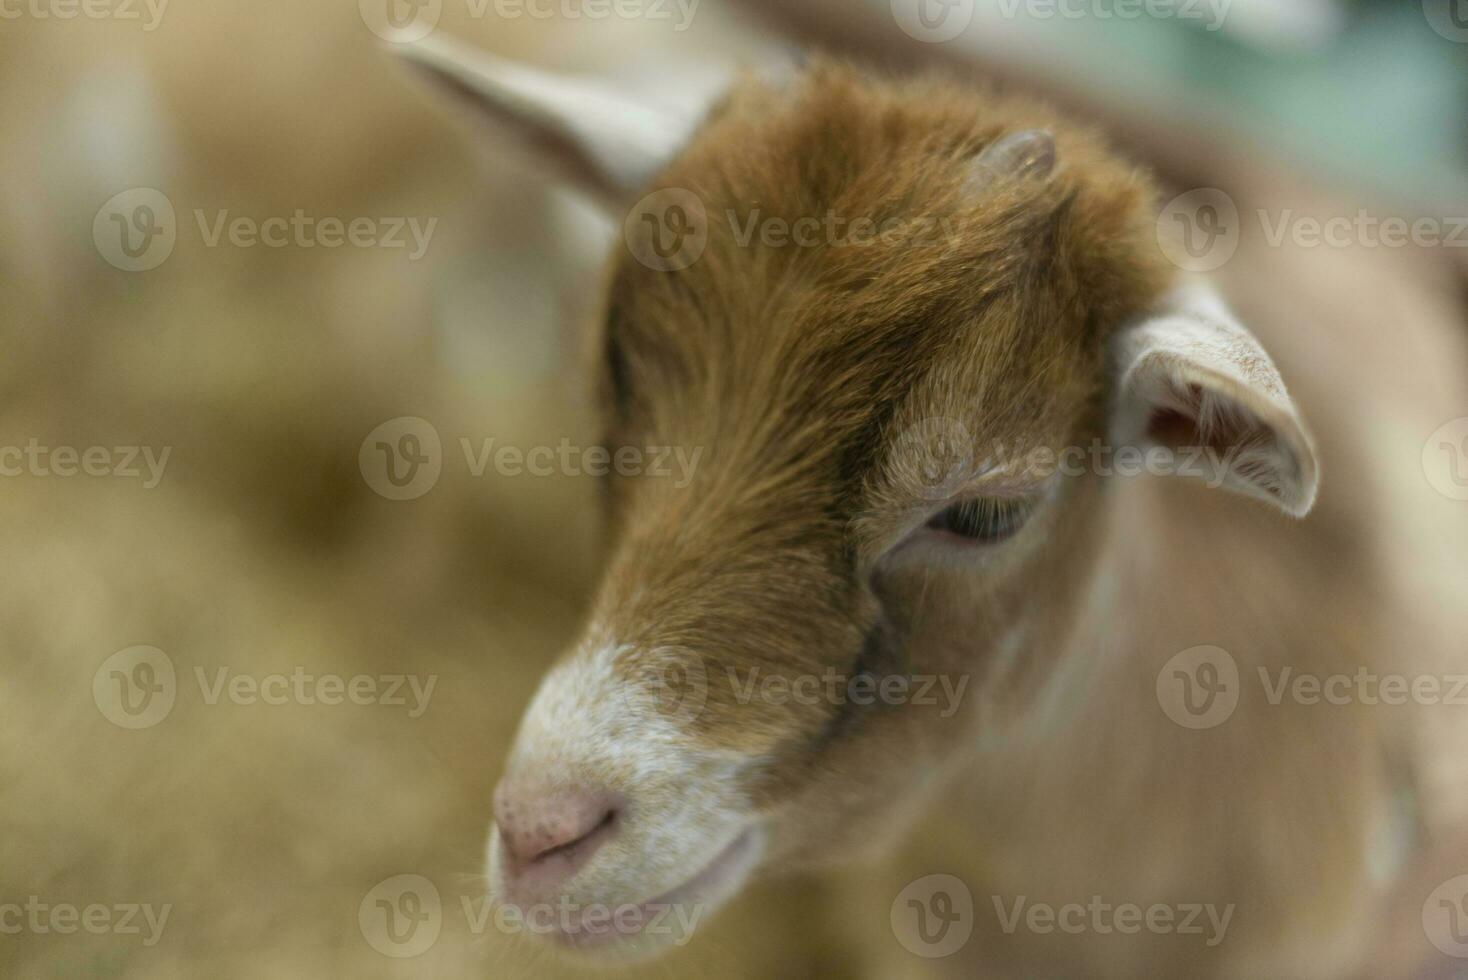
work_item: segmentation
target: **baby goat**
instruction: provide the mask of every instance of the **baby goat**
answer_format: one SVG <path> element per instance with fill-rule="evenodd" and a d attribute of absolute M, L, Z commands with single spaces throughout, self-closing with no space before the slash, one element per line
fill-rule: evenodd
<path fill-rule="evenodd" d="M 488 867 L 495 900 L 635 909 L 614 922 L 574 920 L 555 935 L 566 947 L 659 948 L 675 930 L 647 928 L 662 907 L 717 906 L 755 876 L 880 849 L 941 793 L 960 787 L 967 838 L 953 843 L 954 866 L 981 895 L 1061 902 L 1204 903 L 1230 912 L 1226 942 L 1158 932 L 1039 935 L 987 926 L 962 974 L 1058 968 L 1094 975 L 1341 977 L 1361 963 L 1373 910 L 1438 805 L 1417 775 L 1425 745 L 1412 717 L 1268 698 L 1257 677 L 1408 672 L 1416 652 L 1388 642 L 1402 609 L 1366 535 L 1341 530 L 1376 513 L 1357 486 L 1307 522 L 1318 492 L 1316 445 L 1270 356 L 1203 283 L 1181 281 L 1158 247 L 1154 184 L 1087 130 L 1028 100 L 937 79 L 883 81 L 821 59 L 779 84 L 747 80 L 699 120 L 689 119 L 432 39 L 402 52 L 504 141 L 513 138 L 625 219 L 594 341 L 606 445 L 702 448 L 690 485 L 648 475 L 612 475 L 603 489 L 612 554 L 580 642 L 549 674 L 528 709 L 495 801 Z"/>

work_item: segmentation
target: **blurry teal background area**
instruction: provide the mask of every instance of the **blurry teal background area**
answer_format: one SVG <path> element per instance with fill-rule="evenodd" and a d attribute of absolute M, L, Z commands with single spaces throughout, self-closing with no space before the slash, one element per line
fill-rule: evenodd
<path fill-rule="evenodd" d="M 982 0 L 975 28 L 990 35 L 978 44 L 991 48 L 1040 49 L 1046 70 L 1072 84 L 1144 111 L 1189 108 L 1225 119 L 1241 136 L 1268 146 L 1322 175 L 1433 210 L 1468 206 L 1468 0 L 1169 0 L 1177 16 L 1147 15 L 1144 0 L 1051 0 Z"/>

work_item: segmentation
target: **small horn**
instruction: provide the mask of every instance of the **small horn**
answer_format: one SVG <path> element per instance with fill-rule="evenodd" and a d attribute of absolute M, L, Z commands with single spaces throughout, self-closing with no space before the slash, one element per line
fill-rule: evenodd
<path fill-rule="evenodd" d="M 969 185 L 976 190 L 983 190 L 998 180 L 1010 177 L 1022 179 L 1044 179 L 1052 173 L 1056 164 L 1056 149 L 1053 135 L 1047 131 L 1035 129 L 1010 133 L 993 141 L 980 152 L 974 162 L 974 172 Z"/>

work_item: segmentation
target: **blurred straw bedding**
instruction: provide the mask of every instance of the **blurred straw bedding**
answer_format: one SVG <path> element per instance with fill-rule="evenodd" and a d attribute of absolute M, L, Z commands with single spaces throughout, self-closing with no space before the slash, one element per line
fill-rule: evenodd
<path fill-rule="evenodd" d="M 312 3 L 215 1 L 169 6 L 154 30 L 137 21 L 21 18 L 0 22 L 0 122 L 9 150 L 0 161 L 0 258 L 5 280 L 0 428 L 6 445 L 168 449 L 162 479 L 103 477 L 6 479 L 0 501 L 7 554 L 0 604 L 5 638 L 0 696 L 0 893 L 8 903 L 168 907 L 160 935 L 105 933 L 26 932 L 0 938 L 0 976 L 13 977 L 554 976 L 548 953 L 484 925 L 481 867 L 489 797 L 520 710 L 546 666 L 573 635 L 596 562 L 591 481 L 560 476 L 502 480 L 470 473 L 459 445 L 593 443 L 574 370 L 578 320 L 596 283 L 595 248 L 577 247 L 575 203 L 551 197 L 534 176 L 474 151 L 385 56 L 351 0 Z M 673 42 L 666 25 L 632 22 L 451 21 L 445 27 L 487 48 L 530 60 L 592 66 Z M 394 248 L 208 247 L 206 233 L 226 210 L 233 217 L 438 219 L 424 255 Z M 372 428 L 401 415 L 430 419 L 445 443 L 445 470 L 433 491 L 409 505 L 380 497 L 358 473 L 358 447 Z M 164 265 L 135 275 L 103 262 L 90 236 L 94 214 L 116 192 L 138 186 L 162 189 L 177 210 L 178 244 Z M 389 959 L 365 941 L 357 913 L 376 883 L 399 874 L 425 876 L 440 892 L 442 938 L 416 959 Z M 114 725 L 93 702 L 93 676 L 112 653 L 141 644 L 163 650 L 177 671 L 177 700 L 163 722 L 134 731 Z M 702 956 L 732 976 L 764 973 L 820 943 L 813 925 L 782 922 L 776 901 L 754 900 L 717 925 Z M 384 703 L 270 703 L 218 694 L 220 682 L 277 675 L 436 679 L 426 710 Z M 724 43 L 712 16 L 700 38 Z M 705 42 L 680 37 L 681 58 Z M 797 901 L 814 885 L 778 889 Z"/>

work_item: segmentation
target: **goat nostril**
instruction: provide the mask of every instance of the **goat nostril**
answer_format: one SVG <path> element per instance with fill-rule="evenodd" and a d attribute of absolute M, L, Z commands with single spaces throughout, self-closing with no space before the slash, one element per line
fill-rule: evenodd
<path fill-rule="evenodd" d="M 620 801 L 610 794 L 582 791 L 526 794 L 502 786 L 496 800 L 496 820 L 505 854 L 514 873 L 536 872 L 537 876 L 569 874 L 599 847 L 616 834 L 621 816 Z"/>
<path fill-rule="evenodd" d="M 616 810 L 609 808 L 599 820 L 584 833 L 574 839 L 559 843 L 553 844 L 531 857 L 527 863 L 531 865 L 538 864 L 557 857 L 572 857 L 574 853 L 583 851 L 587 853 L 612 833 L 616 818 Z"/>

